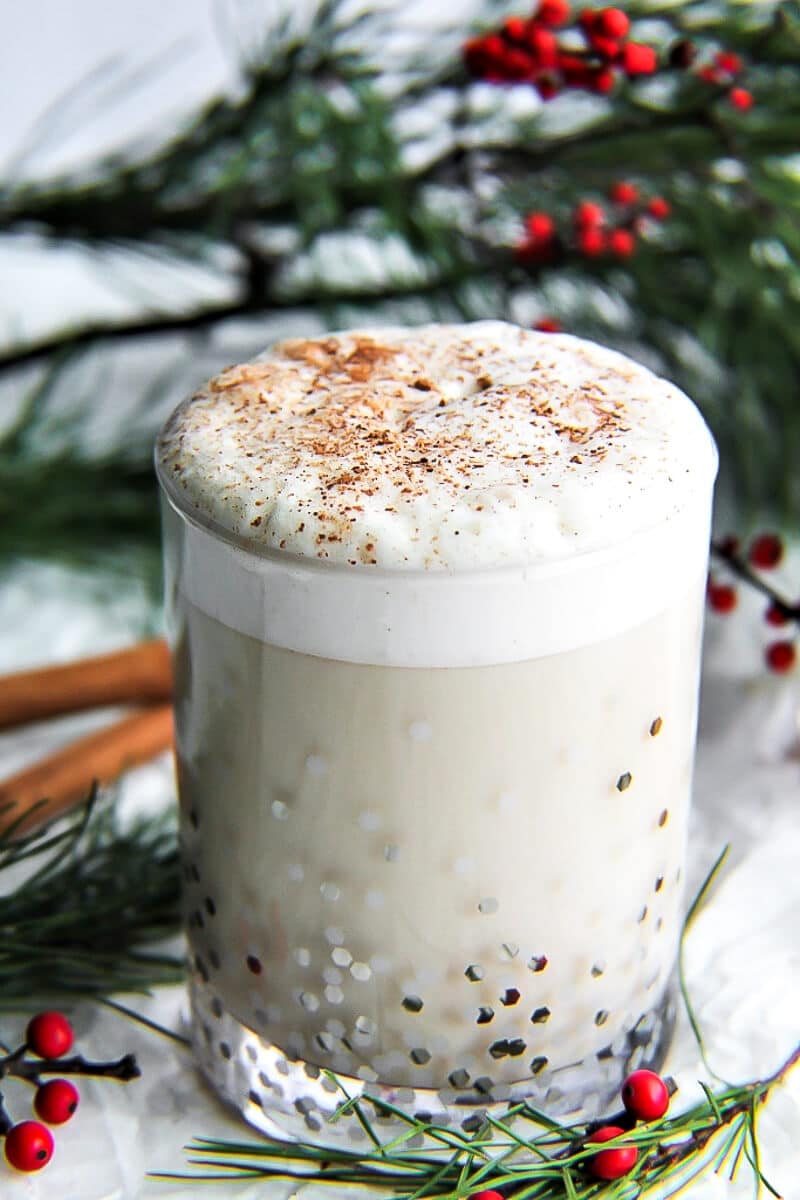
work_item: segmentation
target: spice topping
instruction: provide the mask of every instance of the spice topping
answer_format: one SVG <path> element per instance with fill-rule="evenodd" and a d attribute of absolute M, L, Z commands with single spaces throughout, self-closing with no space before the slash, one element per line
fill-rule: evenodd
<path fill-rule="evenodd" d="M 706 482 L 713 453 L 711 440 L 696 409 L 678 389 L 619 354 L 566 335 L 535 333 L 504 322 L 354 332 L 281 342 L 259 359 L 225 370 L 177 410 L 163 432 L 159 447 L 161 474 L 180 507 L 259 547 L 357 566 L 433 569 L 514 565 L 562 557 L 612 543 L 659 522 L 684 507 L 695 486 Z"/>

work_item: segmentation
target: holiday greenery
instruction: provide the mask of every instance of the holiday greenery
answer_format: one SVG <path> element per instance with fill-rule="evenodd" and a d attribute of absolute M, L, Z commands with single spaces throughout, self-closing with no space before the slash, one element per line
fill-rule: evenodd
<path fill-rule="evenodd" d="M 623 1111 L 602 1123 L 561 1125 L 525 1104 L 513 1105 L 500 1117 L 491 1114 L 471 1135 L 419 1120 L 378 1098 L 343 1098 L 342 1112 L 353 1110 L 374 1145 L 367 1153 L 269 1141 L 232 1143 L 200 1138 L 190 1148 L 201 1179 L 312 1178 L 326 1184 L 362 1183 L 410 1197 L 450 1196 L 459 1200 L 487 1187 L 512 1187 L 516 1199 L 575 1200 L 604 1195 L 622 1200 L 633 1180 L 643 1196 L 660 1182 L 678 1186 L 709 1168 L 735 1175 L 746 1162 L 771 1190 L 761 1171 L 757 1133 L 758 1112 L 773 1086 L 784 1080 L 800 1056 L 799 1048 L 769 1078 L 723 1087 L 675 1117 L 667 1115 L 668 1089 L 652 1072 L 636 1071 L 622 1087 Z M 182 979 L 181 960 L 162 953 L 158 943 L 179 927 L 177 851 L 174 829 L 151 820 L 126 828 L 120 825 L 111 806 L 92 797 L 66 826 L 49 827 L 15 842 L 12 828 L 0 843 L 0 874 L 6 887 L 0 914 L 7 948 L 0 958 L 0 1005 L 19 1011 L 34 995 L 97 996 Z M 6 1158 L 20 1170 L 38 1170 L 52 1156 L 53 1138 L 45 1126 L 69 1120 L 77 1103 L 74 1085 L 60 1076 L 86 1074 L 124 1080 L 136 1077 L 137 1069 L 130 1055 L 109 1063 L 91 1063 L 69 1053 L 74 1035 L 62 1013 L 48 1010 L 30 1019 L 22 1046 L 0 1058 L 0 1075 L 22 1078 L 37 1088 L 33 1106 L 40 1120 L 16 1123 L 0 1108 Z M 389 1146 L 380 1146 L 370 1121 L 388 1114 L 405 1124 L 407 1130 Z M 686 917 L 686 933 L 725 861 L 724 851 L 707 877 Z M 681 985 L 692 1027 L 700 1038 L 681 969 Z M 766 553 L 766 542 L 752 543 Z"/>
<path fill-rule="evenodd" d="M 6 237 L 33 230 L 49 246 L 71 245 L 110 259 L 119 250 L 216 270 L 223 298 L 196 308 L 186 302 L 127 319 L 73 324 L 65 311 L 62 328 L 44 339 L 8 344 L 0 357 L 0 381 L 19 404 L 19 417 L 0 444 L 0 554 L 63 552 L 86 557 L 125 544 L 142 572 L 155 563 L 157 515 L 149 446 L 156 425 L 174 399 L 226 362 L 252 354 L 281 332 L 373 322 L 502 317 L 546 329 L 559 327 L 618 346 L 671 376 L 701 403 L 721 442 L 724 472 L 751 505 L 776 504 L 787 518 L 800 512 L 800 424 L 793 394 L 800 360 L 800 188 L 794 155 L 800 110 L 800 8 L 796 3 L 642 2 L 598 10 L 554 2 L 500 16 L 491 9 L 473 27 L 438 30 L 414 50 L 386 52 L 387 14 L 367 11 L 356 17 L 336 0 L 324 0 L 306 27 L 287 17 L 252 46 L 242 95 L 212 99 L 188 124 L 152 148 L 90 164 L 75 176 L 1 184 L 0 216 Z M 141 399 L 101 446 L 88 444 L 97 408 L 114 409 L 135 390 Z M 403 30 L 400 8 L 388 26 Z"/>
<path fill-rule="evenodd" d="M 148 818 L 123 827 L 114 811 L 111 795 L 100 801 L 93 797 L 67 820 L 16 840 L 13 827 L 0 837 L 0 1009 L 19 1010 L 35 997 L 102 998 L 118 992 L 145 992 L 153 985 L 183 980 L 182 956 L 165 951 L 163 941 L 180 930 L 178 844 L 171 819 Z"/>
<path fill-rule="evenodd" d="M 305 1181 L 335 1189 L 354 1184 L 372 1186 L 379 1195 L 398 1195 L 410 1200 L 446 1197 L 450 1200 L 495 1200 L 506 1195 L 514 1200 L 587 1200 L 593 1197 L 626 1200 L 655 1194 L 656 1189 L 667 1185 L 672 1196 L 707 1169 L 725 1173 L 732 1180 L 746 1163 L 761 1186 L 778 1195 L 763 1172 L 758 1147 L 757 1122 L 759 1110 L 772 1088 L 782 1082 L 800 1057 L 800 1047 L 771 1077 L 735 1087 L 704 1089 L 706 1098 L 677 1116 L 647 1120 L 631 1130 L 622 1113 L 617 1124 L 591 1128 L 584 1124 L 562 1125 L 524 1103 L 511 1105 L 502 1118 L 489 1114 L 473 1134 L 412 1118 L 389 1103 L 373 1098 L 367 1101 L 344 1099 L 340 1112 L 355 1112 L 371 1145 L 365 1151 L 270 1140 L 235 1142 L 198 1138 L 188 1147 L 195 1173 L 167 1177 L 228 1182 L 233 1179 Z M 371 1118 L 389 1115 L 404 1123 L 405 1129 L 389 1146 L 381 1143 Z"/>
<path fill-rule="evenodd" d="M 737 1085 L 727 1084 L 709 1065 L 699 1024 L 688 993 L 683 964 L 686 936 L 726 862 L 729 848 L 725 847 L 708 873 L 687 912 L 680 942 L 679 980 L 688 1019 L 706 1069 L 722 1086 L 714 1090 L 701 1082 L 704 1099 L 672 1117 L 668 1112 L 675 1084 L 646 1069 L 634 1070 L 621 1085 L 622 1111 L 595 1122 L 562 1124 L 525 1102 L 511 1103 L 502 1114 L 484 1110 L 479 1124 L 469 1132 L 412 1115 L 382 1097 L 372 1095 L 352 1096 L 334 1073 L 324 1072 L 342 1094 L 342 1102 L 329 1120 L 334 1124 L 345 1115 L 355 1115 L 369 1143 L 366 1151 L 267 1138 L 237 1142 L 197 1137 L 188 1148 L 194 1173 L 162 1177 L 224 1182 L 234 1179 L 290 1180 L 336 1187 L 357 1184 L 411 1200 L 504 1200 L 589 1200 L 594 1197 L 621 1200 L 678 1194 L 705 1171 L 725 1172 L 732 1181 L 745 1163 L 751 1169 L 759 1196 L 763 1187 L 778 1197 L 762 1168 L 758 1136 L 758 1114 L 773 1088 L 781 1084 L 800 1061 L 800 1045 L 769 1077 Z M 373 1122 L 385 1119 L 398 1123 L 401 1131 L 388 1142 Z"/>
<path fill-rule="evenodd" d="M 304 29 L 287 18 L 252 50 L 241 94 L 217 97 L 160 144 L 92 164 L 73 176 L 27 182 L 0 180 L 0 240 L 31 231 L 48 247 L 76 246 L 110 260 L 121 250 L 218 272 L 221 298 L 196 307 L 189 301 L 123 319 L 64 324 L 46 338 L 7 342 L 0 356 L 0 385 L 17 412 L 0 437 L 0 563 L 52 553 L 120 565 L 151 580 L 157 604 L 158 518 L 150 445 L 159 419 L 192 385 L 284 333 L 374 323 L 504 317 L 545 331 L 562 329 L 616 346 L 672 378 L 700 403 L 721 443 L 724 474 L 752 510 L 768 504 L 788 522 L 800 514 L 800 419 L 793 395 L 800 361 L 800 184 L 795 157 L 800 116 L 800 4 L 642 1 L 602 10 L 546 0 L 533 10 L 488 7 L 475 26 L 437 32 L 419 52 L 385 54 L 383 17 L 325 0 Z M 522 1198 L 629 1197 L 668 1179 L 676 1185 L 707 1165 L 734 1175 L 748 1161 L 759 1178 L 758 1108 L 798 1058 L 796 1052 L 773 1077 L 714 1092 L 678 1116 L 650 1115 L 601 1152 L 598 1130 L 556 1124 L 524 1105 L 464 1136 L 393 1113 L 409 1127 L 397 1146 L 360 1152 L 200 1139 L 193 1148 L 202 1172 L 221 1176 L 374 1183 L 409 1196 L 466 1196 L 497 1185 Z M 108 805 L 92 800 L 66 824 L 22 839 L 1 839 L 0 1006 L 17 1010 L 36 996 L 105 996 L 182 979 L 181 961 L 159 944 L 178 929 L 178 857 L 174 828 L 151 820 L 123 828 Z M 769 624 L 798 627 L 798 606 L 763 581 L 773 543 L 747 553 L 720 541 L 717 563 L 765 591 Z M 24 1170 L 48 1160 L 53 1141 L 41 1126 L 6 1139 L 6 1152 Z M 57 1117 L 75 1103 L 65 1079 L 39 1087 L 42 1119 Z M 725 574 L 713 579 L 708 601 L 718 613 L 735 608 L 737 590 Z M 770 668 L 788 671 L 795 663 L 795 641 L 781 634 L 770 648 Z M 591 1163 L 628 1164 L 619 1182 L 602 1183 Z M 419 1135 L 449 1149 L 443 1161 L 407 1145 Z M 372 1108 L 347 1099 L 369 1136 Z M 112 414 L 102 440 L 92 434 L 101 411 Z M 124 394 L 127 416 L 113 419 Z"/>

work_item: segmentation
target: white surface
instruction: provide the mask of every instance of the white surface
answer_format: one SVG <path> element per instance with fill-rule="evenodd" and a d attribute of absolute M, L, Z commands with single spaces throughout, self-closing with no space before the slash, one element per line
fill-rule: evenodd
<path fill-rule="evenodd" d="M 690 891 L 694 889 L 726 839 L 733 842 L 732 863 L 690 936 L 688 960 L 690 987 L 713 1065 L 725 1078 L 742 1079 L 768 1074 L 788 1055 L 798 1037 L 800 882 L 800 833 L 796 816 L 798 763 L 797 682 L 763 677 L 736 679 L 714 672 L 707 677 L 698 766 Z M 114 1014 L 83 1005 L 76 1016 L 79 1049 L 99 1058 L 135 1051 L 142 1065 L 143 1079 L 125 1086 L 101 1081 L 81 1084 L 82 1106 L 71 1124 L 56 1132 L 56 1159 L 39 1177 L 22 1177 L 0 1165 L 0 1194 L 4 1200 L 51 1200 L 178 1200 L 197 1195 L 199 1184 L 166 1183 L 146 1178 L 149 1171 L 181 1172 L 187 1166 L 182 1146 L 194 1135 L 249 1139 L 251 1133 L 217 1103 L 200 1082 L 184 1049 Z M 132 596 L 120 596 L 119 603 L 92 602 L 92 593 L 67 570 L 28 568 L 8 584 L 3 599 L 3 666 L 93 652 L 132 639 L 142 608 Z M 797 1200 L 800 1190 L 800 1071 L 765 1107 L 760 1124 L 765 1173 L 787 1200 Z M 684 1020 L 667 1065 L 680 1084 L 680 1103 L 699 1097 L 697 1079 L 708 1079 Z M 166 762 L 136 772 L 126 783 L 122 800 L 136 806 L 169 801 L 171 770 Z M 173 987 L 146 1002 L 127 996 L 126 1003 L 173 1028 L 180 1028 L 183 992 Z M 722 1200 L 753 1195 L 745 1169 L 736 1187 L 714 1176 L 693 1184 L 685 1194 L 693 1200 Z M 208 1195 L 228 1198 L 283 1197 L 293 1193 L 289 1186 L 244 1181 L 209 1185 Z M 21 734 L 0 737 L 0 770 L 19 763 Z M 2 1036 L 12 1044 L 24 1026 L 24 1018 L 2 1020 Z M 51 600 L 30 606 L 36 576 L 49 584 Z M 708 626 L 712 644 L 730 628 L 712 616 Z M 47 735 L 40 730 L 39 741 L 22 746 L 28 755 L 39 753 Z M 28 1100 L 9 1089 L 8 1103 Z M 58 595 L 58 622 L 49 606 Z M 314 1190 L 306 1186 L 298 1193 L 307 1198 Z"/>

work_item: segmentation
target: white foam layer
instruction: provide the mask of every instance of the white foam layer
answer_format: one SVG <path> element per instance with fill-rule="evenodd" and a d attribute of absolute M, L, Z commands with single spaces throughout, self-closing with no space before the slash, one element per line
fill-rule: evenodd
<path fill-rule="evenodd" d="M 543 564 L 613 546 L 681 514 L 705 511 L 717 462 L 713 443 L 699 412 L 681 391 L 619 354 L 569 336 L 535 333 L 499 321 L 334 335 L 279 344 L 257 362 L 229 369 L 179 408 L 165 428 L 158 447 L 159 475 L 174 504 L 196 521 L 255 548 L 358 568 L 430 572 Z"/>
<path fill-rule="evenodd" d="M 268 644 L 338 661 L 409 668 L 478 666 L 528 660 L 601 641 L 640 624 L 702 587 L 708 555 L 710 496 L 703 502 L 616 546 L 553 563 L 479 571 L 398 571 L 337 566 L 272 552 L 256 554 L 226 542 L 164 504 L 168 603 L 172 611 L 181 611 L 181 597 L 232 628 Z"/>

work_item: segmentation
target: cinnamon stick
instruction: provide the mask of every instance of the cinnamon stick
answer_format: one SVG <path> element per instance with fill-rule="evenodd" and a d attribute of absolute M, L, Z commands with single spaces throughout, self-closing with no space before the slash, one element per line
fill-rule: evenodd
<path fill-rule="evenodd" d="M 93 783 L 107 784 L 131 767 L 144 763 L 171 746 L 173 737 L 173 718 L 171 705 L 159 705 L 142 711 L 84 737 L 0 783 L 0 836 L 8 832 L 14 839 L 62 814 L 87 796 Z"/>
<path fill-rule="evenodd" d="M 0 730 L 60 714 L 85 710 L 106 705 L 159 703 L 170 699 L 172 691 L 172 675 L 168 647 L 162 639 L 154 639 L 125 650 L 57 666 L 24 671 L 0 678 Z"/>

